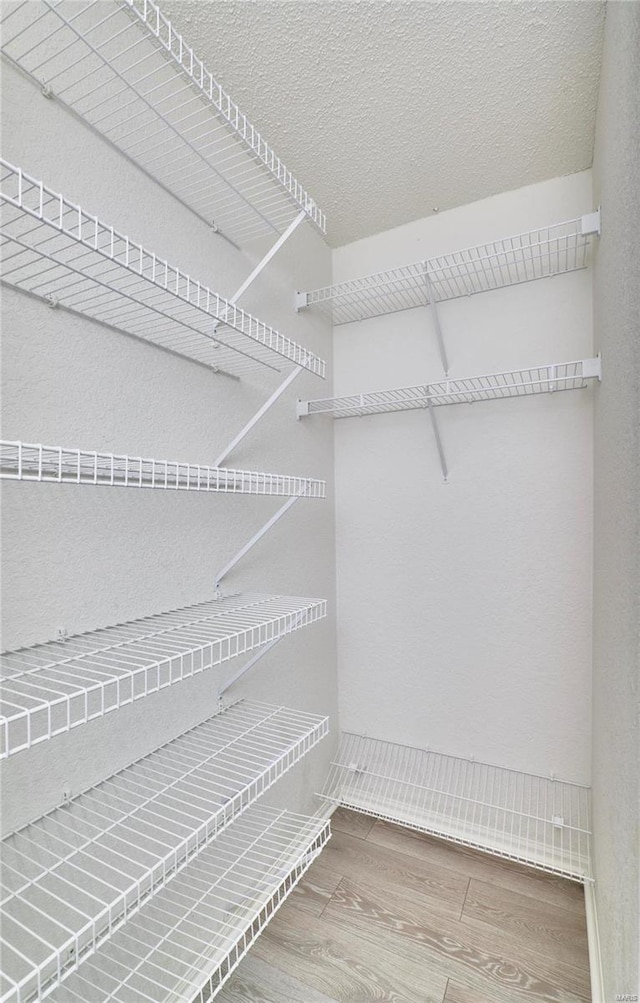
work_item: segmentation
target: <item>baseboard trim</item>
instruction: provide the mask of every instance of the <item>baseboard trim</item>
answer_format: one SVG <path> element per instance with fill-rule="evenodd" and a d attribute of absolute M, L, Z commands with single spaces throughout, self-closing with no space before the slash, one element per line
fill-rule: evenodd
<path fill-rule="evenodd" d="M 595 882 L 585 882 L 584 890 L 587 930 L 588 948 L 590 971 L 592 1003 L 606 1003 L 605 996 L 598 923 L 595 886 Z"/>

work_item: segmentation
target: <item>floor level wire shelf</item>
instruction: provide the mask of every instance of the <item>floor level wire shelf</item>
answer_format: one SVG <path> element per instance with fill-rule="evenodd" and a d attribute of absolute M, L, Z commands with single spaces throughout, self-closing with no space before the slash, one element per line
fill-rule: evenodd
<path fill-rule="evenodd" d="M 27 749 L 156 692 L 310 624 L 327 615 L 326 600 L 240 593 L 79 635 L 5 653 L 0 657 L 0 759 Z"/>
<path fill-rule="evenodd" d="M 155 916 L 163 911 L 154 899 L 172 881 L 167 900 L 175 902 L 175 875 L 187 867 L 200 874 L 203 865 L 193 863 L 214 839 L 213 867 L 223 856 L 218 849 L 219 834 L 319 742 L 328 733 L 328 719 L 278 707 L 241 701 L 8 837 L 2 843 L 2 911 L 3 1003 L 18 1003 L 42 997 L 153 899 Z M 255 838 L 269 847 L 269 827 L 255 827 Z M 242 858 L 233 865 L 242 874 Z"/>
<path fill-rule="evenodd" d="M 7 5 L 3 18 L 2 54 L 36 81 L 46 95 L 68 107 L 189 208 L 232 240 L 244 244 L 258 237 L 282 233 L 301 211 L 324 233 L 327 224 L 323 213 L 152 0 L 28 0 Z"/>
<path fill-rule="evenodd" d="M 583 882 L 591 880 L 590 847 L 590 793 L 587 787 L 349 733 L 343 733 L 337 757 L 332 765 L 323 796 L 328 801 L 550 872 Z"/>

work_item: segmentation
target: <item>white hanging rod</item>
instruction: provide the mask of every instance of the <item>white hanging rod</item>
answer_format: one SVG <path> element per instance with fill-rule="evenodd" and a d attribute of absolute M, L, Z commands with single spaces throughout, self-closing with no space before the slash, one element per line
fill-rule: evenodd
<path fill-rule="evenodd" d="M 3 1000 L 41 999 L 148 903 L 234 821 L 328 734 L 328 719 L 280 707 L 241 701 L 7 837 L 2 844 L 3 975 L 15 987 Z"/>
<path fill-rule="evenodd" d="M 75 0 L 26 0 L 6 8 L 3 18 L 3 55 L 43 86 L 43 93 L 69 108 L 162 186 L 221 233 L 242 245 L 260 236 L 283 232 L 301 209 L 324 233 L 327 223 L 322 212 L 151 0 L 103 0 L 99 3 Z"/>
<path fill-rule="evenodd" d="M 135 336 L 203 362 L 214 370 L 222 368 L 240 375 L 262 366 L 277 370 L 284 361 L 324 377 L 326 362 L 153 254 L 8 162 L 0 160 L 1 179 L 0 200 L 4 203 L 2 228 L 3 282 L 62 305 Z"/>
<path fill-rule="evenodd" d="M 342 418 L 439 406 L 509 398 L 585 388 L 588 380 L 601 379 L 601 366 L 600 357 L 589 359 L 479 376 L 460 378 L 408 387 L 397 388 L 339 397 L 297 402 L 297 416 L 302 417 L 323 413 Z"/>
<path fill-rule="evenodd" d="M 582 785 L 524 773 L 413 747 L 344 732 L 336 761 L 332 765 L 322 798 L 383 819 L 395 822 L 547 871 L 582 881 L 591 881 L 589 788 Z"/>
<path fill-rule="evenodd" d="M 0 478 L 12 480 L 115 486 L 171 490 L 215 492 L 318 498 L 325 498 L 326 481 L 268 473 L 228 469 L 174 461 L 160 460 L 110 453 L 75 449 L 14 441 L 0 440 Z"/>
<path fill-rule="evenodd" d="M 0 759 L 25 750 L 193 676 L 323 618 L 328 613 L 326 600 L 241 593 L 118 625 L 4 653 L 0 658 Z"/>
<path fill-rule="evenodd" d="M 470 295 L 572 271 L 587 267 L 589 240 L 600 233 L 600 214 L 599 210 L 582 217 L 376 273 L 368 276 L 297 294 L 296 308 L 315 307 L 329 314 L 336 325 Z"/>
<path fill-rule="evenodd" d="M 268 807 L 254 805 L 149 903 L 48 997 L 52 1003 L 202 1003 L 211 1003 L 253 943 L 330 839 L 330 825 L 326 819 L 302 816 Z"/>

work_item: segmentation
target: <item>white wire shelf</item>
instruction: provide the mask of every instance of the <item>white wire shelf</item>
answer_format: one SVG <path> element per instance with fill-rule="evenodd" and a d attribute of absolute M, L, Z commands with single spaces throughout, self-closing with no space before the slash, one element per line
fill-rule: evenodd
<path fill-rule="evenodd" d="M 0 159 L 0 198 L 3 204 L 2 236 L 3 282 L 129 334 L 199 362 L 215 370 L 240 375 L 265 366 L 277 370 L 298 365 L 323 378 L 326 362 L 142 247 L 11 164 Z"/>
<path fill-rule="evenodd" d="M 131 487 L 166 490 L 196 491 L 318 498 L 325 498 L 326 482 L 316 479 L 207 466 L 176 461 L 159 460 L 104 452 L 90 451 L 16 441 L 0 440 L 0 478 L 10 480 Z"/>
<path fill-rule="evenodd" d="M 332 764 L 324 795 L 328 800 L 365 813 L 579 881 L 591 881 L 590 846 L 590 793 L 587 787 L 343 732 L 337 758 Z"/>
<path fill-rule="evenodd" d="M 242 593 L 110 627 L 6 653 L 0 657 L 0 758 L 15 754 L 105 715 L 310 624 L 326 616 L 326 600 Z"/>
<path fill-rule="evenodd" d="M 329 822 L 260 806 L 251 808 L 133 918 L 48 997 L 53 1003 L 205 1003 L 214 998 L 250 947 L 328 841 L 330 834 Z"/>
<path fill-rule="evenodd" d="M 3 1000 L 18 1003 L 47 995 L 68 973 L 106 941 L 205 849 L 237 815 L 243 812 L 328 733 L 328 719 L 279 707 L 241 702 L 191 730 L 64 805 L 7 837 L 2 844 L 3 973 L 5 982 Z M 173 884 L 167 898 L 173 901 L 176 892 Z M 213 860 L 222 855 L 216 842 Z M 163 911 L 154 901 L 153 914 Z"/>
<path fill-rule="evenodd" d="M 329 315 L 335 325 L 343 324 L 500 288 L 581 269 L 587 266 L 590 240 L 601 231 L 598 211 L 578 218 L 373 274 L 298 294 L 297 308 L 313 307 Z"/>
<path fill-rule="evenodd" d="M 28 0 L 8 6 L 3 19 L 3 54 L 45 87 L 43 92 L 71 109 L 178 199 L 234 241 L 243 244 L 265 234 L 282 233 L 302 209 L 323 233 L 326 228 L 326 217 L 151 0 Z"/>
<path fill-rule="evenodd" d="M 315 414 L 331 414 L 335 419 L 456 404 L 470 404 L 474 402 L 526 396 L 569 390 L 585 389 L 589 380 L 601 379 L 600 357 L 590 359 L 472 377 L 453 379 L 410 387 L 404 387 L 338 397 L 297 402 L 297 416 L 303 417 Z"/>

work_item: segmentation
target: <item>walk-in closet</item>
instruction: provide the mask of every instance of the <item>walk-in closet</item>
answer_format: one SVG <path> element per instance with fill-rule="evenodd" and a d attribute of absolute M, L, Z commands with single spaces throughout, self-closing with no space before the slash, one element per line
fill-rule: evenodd
<path fill-rule="evenodd" d="M 640 226 L 640 2 L 263 0 L 3 0 L 0 195 L 2 222 L 2 625 L 0 749 L 2 764 L 0 1003 L 471 1003 L 602 1003 L 639 998 L 640 612 L 640 277 L 633 242 Z"/>

